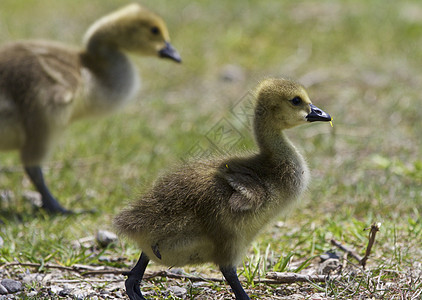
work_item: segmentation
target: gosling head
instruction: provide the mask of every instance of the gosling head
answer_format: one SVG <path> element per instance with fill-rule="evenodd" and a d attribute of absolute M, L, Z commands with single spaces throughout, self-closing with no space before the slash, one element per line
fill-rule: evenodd
<path fill-rule="evenodd" d="M 270 125 L 269 127 L 282 130 L 297 126 L 308 122 L 321 121 L 331 121 L 330 115 L 313 105 L 304 87 L 300 84 L 290 80 L 284 79 L 268 79 L 261 82 L 256 91 L 256 117 L 263 119 L 265 124 Z"/>
<path fill-rule="evenodd" d="M 109 47 L 121 49 L 136 54 L 148 56 L 157 56 L 163 58 L 168 58 L 181 63 L 181 58 L 177 51 L 172 46 L 167 28 L 161 17 L 138 4 L 133 3 L 117 11 L 103 17 L 94 23 L 88 30 L 84 39 L 84 43 L 88 49 L 98 47 L 102 45 Z"/>

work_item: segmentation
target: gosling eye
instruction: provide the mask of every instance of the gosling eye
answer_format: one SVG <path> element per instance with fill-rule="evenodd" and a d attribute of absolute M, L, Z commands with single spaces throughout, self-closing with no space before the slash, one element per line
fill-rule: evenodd
<path fill-rule="evenodd" d="M 152 28 L 151 26 L 151 33 L 154 35 L 158 35 L 160 32 L 159 28 L 157 26 L 153 26 Z"/>
<path fill-rule="evenodd" d="M 295 97 L 289 101 L 295 106 L 297 106 L 301 104 L 302 103 L 302 99 L 298 96 Z"/>

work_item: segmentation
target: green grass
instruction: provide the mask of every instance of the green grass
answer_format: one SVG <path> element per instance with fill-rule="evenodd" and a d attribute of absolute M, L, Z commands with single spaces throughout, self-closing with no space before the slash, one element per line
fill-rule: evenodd
<path fill-rule="evenodd" d="M 230 113 L 230 108 L 250 91 L 260 79 L 270 76 L 292 77 L 306 84 L 313 102 L 334 117 L 334 129 L 326 124 L 313 124 L 291 130 L 288 134 L 307 158 L 312 172 L 312 182 L 304 198 L 283 218 L 281 226 L 268 228 L 250 249 L 242 272 L 258 295 L 271 295 L 278 287 L 253 285 L 253 280 L 272 270 L 295 270 L 308 259 L 332 249 L 330 238 L 340 240 L 363 254 L 367 241 L 367 232 L 363 230 L 375 221 L 382 223 L 367 269 L 349 283 L 313 286 L 313 290 L 335 298 L 383 297 L 388 300 L 414 295 L 421 289 L 421 280 L 407 275 L 418 270 L 417 263 L 422 260 L 422 219 L 422 170 L 420 88 L 422 83 L 422 8 L 419 1 L 347 1 L 256 1 L 159 1 L 143 3 L 162 15 L 169 25 L 172 42 L 182 55 L 183 65 L 151 58 L 135 58 L 143 79 L 143 87 L 139 98 L 116 115 L 96 121 L 88 120 L 74 124 L 58 144 L 45 166 L 45 176 L 52 191 L 66 207 L 81 209 L 95 208 L 100 212 L 92 215 L 50 217 L 42 213 L 33 214 L 30 204 L 22 198 L 24 191 L 33 189 L 22 171 L 17 153 L 0 153 L 0 234 L 5 244 L 0 250 L 0 263 L 16 260 L 24 262 L 53 262 L 68 266 L 76 263 L 97 264 L 100 252 L 84 248 L 76 250 L 70 246 L 72 241 L 94 233 L 99 229 L 111 229 L 111 217 L 126 204 L 147 188 L 155 178 L 169 166 L 187 157 L 197 142 L 207 147 L 205 136 L 224 116 L 242 136 L 235 150 L 248 150 L 254 147 L 249 128 Z M 15 39 L 44 38 L 79 44 L 85 30 L 94 19 L 128 2 L 107 0 L 78 1 L 28 0 L 2 0 L 0 15 L 0 36 L 2 42 Z M 114 248 L 107 249 L 101 255 L 128 258 L 122 265 L 131 266 L 139 253 L 132 243 L 123 240 Z M 244 79 L 227 83 L 221 79 L 221 72 L 227 63 L 242 67 Z"/>

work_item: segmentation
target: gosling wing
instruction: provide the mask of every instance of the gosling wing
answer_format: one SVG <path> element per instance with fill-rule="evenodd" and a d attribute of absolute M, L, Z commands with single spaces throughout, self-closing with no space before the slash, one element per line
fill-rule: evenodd
<path fill-rule="evenodd" d="M 260 207 L 267 196 L 267 192 L 264 183 L 255 171 L 247 167 L 236 164 L 231 164 L 229 165 L 225 165 L 221 173 L 221 175 L 233 189 L 233 192 L 229 200 L 229 205 L 234 212 L 240 212 L 250 210 L 255 210 Z"/>
<path fill-rule="evenodd" d="M 70 103 L 73 99 L 80 83 L 80 65 L 78 56 L 74 50 L 66 48 L 60 44 L 51 42 L 41 41 L 27 41 L 11 43 L 4 46 L 1 53 L 9 57 L 2 62 L 4 70 L 8 75 L 8 80 L 11 81 L 8 88 L 15 87 L 16 91 L 11 91 L 14 97 L 14 94 L 21 95 L 28 91 L 21 89 L 27 89 L 33 96 L 29 98 L 37 97 L 33 94 L 37 93 L 44 103 L 39 103 L 44 106 L 53 105 L 61 105 Z M 48 85 L 49 89 L 40 88 Z M 17 82 L 22 84 L 16 84 Z"/>

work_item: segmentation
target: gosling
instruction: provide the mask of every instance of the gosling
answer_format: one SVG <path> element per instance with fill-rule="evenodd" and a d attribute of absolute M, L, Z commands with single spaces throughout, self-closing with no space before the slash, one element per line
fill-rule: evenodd
<path fill-rule="evenodd" d="M 19 150 L 22 163 L 28 176 L 42 197 L 42 208 L 51 213 L 71 213 L 71 211 L 63 208 L 50 192 L 44 180 L 41 165 L 56 139 L 71 122 L 89 116 L 100 116 L 114 111 L 128 102 L 138 93 L 140 81 L 134 66 L 126 54 L 131 53 L 142 56 L 156 56 L 181 62 L 180 54 L 171 46 L 167 28 L 163 20 L 156 14 L 137 4 L 131 4 L 100 19 L 90 26 L 85 35 L 83 49 L 74 49 L 66 45 L 47 41 L 19 41 L 9 43 L 0 48 L 0 150 Z"/>
<path fill-rule="evenodd" d="M 284 79 L 268 79 L 259 84 L 255 92 L 256 100 L 254 115 L 254 132 L 259 151 L 255 154 L 242 157 L 225 157 L 208 160 L 193 161 L 161 177 L 148 192 L 115 217 L 114 224 L 119 233 L 136 241 L 142 250 L 139 260 L 130 272 L 125 273 L 128 277 L 125 283 L 127 295 L 133 300 L 145 299 L 140 290 L 139 284 L 150 259 L 160 264 L 171 266 L 180 266 L 210 262 L 216 264 L 231 287 L 237 300 L 249 299 L 238 279 L 236 268 L 248 246 L 263 227 L 276 218 L 289 204 L 299 197 L 306 187 L 309 180 L 309 170 L 303 158 L 285 135 L 284 130 L 307 122 L 322 121 L 331 121 L 331 116 L 312 104 L 305 89 L 298 83 Z"/>

